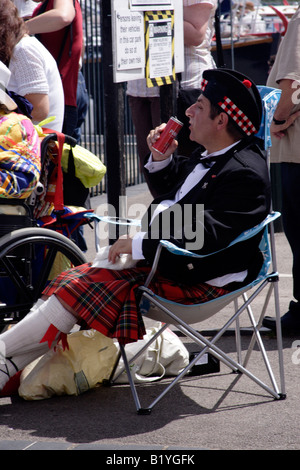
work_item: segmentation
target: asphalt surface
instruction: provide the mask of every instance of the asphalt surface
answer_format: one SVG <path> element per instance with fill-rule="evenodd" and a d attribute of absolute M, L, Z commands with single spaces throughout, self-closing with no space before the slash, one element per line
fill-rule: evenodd
<path fill-rule="evenodd" d="M 110 387 L 99 386 L 79 396 L 61 396 L 39 401 L 26 401 L 18 396 L 0 398 L 0 450 L 101 450 L 104 464 L 125 464 L 140 468 L 149 463 L 160 465 L 197 464 L 202 457 L 204 450 L 298 450 L 300 446 L 299 424 L 300 420 L 299 393 L 300 359 L 297 348 L 300 344 L 299 335 L 283 337 L 284 369 L 286 400 L 276 400 L 245 376 L 234 374 L 223 364 L 219 373 L 185 378 L 177 385 L 155 406 L 150 415 L 137 415 L 129 386 L 121 385 Z M 275 233 L 278 269 L 280 276 L 279 291 L 281 314 L 285 312 L 292 297 L 291 254 L 284 233 Z M 151 200 L 146 184 L 127 189 L 129 207 L 131 216 Z M 263 336 L 270 361 L 274 368 L 275 377 L 281 389 L 278 367 L 277 343 L 275 337 L 263 330 Z M 142 405 L 146 406 L 166 384 L 169 378 L 159 382 L 138 386 Z M 197 327 L 208 335 L 219 328 L 233 311 L 226 309 Z M 254 372 L 263 375 L 265 370 L 256 346 L 249 364 Z M 235 339 L 231 331 L 217 343 L 227 352 L 235 353 Z M 93 230 L 86 226 L 85 233 L 89 248 L 86 259 L 92 260 L 95 253 Z M 248 329 L 249 321 L 247 316 L 241 321 L 242 333 L 242 353 L 246 351 L 249 340 Z M 92 198 L 92 206 L 100 212 L 105 206 L 106 196 Z M 266 312 L 269 316 L 274 314 L 274 304 L 272 298 Z M 128 457 L 141 456 L 139 460 L 115 460 L 124 455 Z M 259 307 L 263 304 L 264 298 L 262 293 L 253 306 Z M 193 350 L 191 343 L 182 339 L 189 350 Z M 174 455 L 179 456 L 176 462 Z"/>

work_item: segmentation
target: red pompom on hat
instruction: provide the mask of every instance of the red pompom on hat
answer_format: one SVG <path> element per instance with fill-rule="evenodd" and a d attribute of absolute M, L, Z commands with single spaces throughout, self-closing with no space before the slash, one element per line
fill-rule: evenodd
<path fill-rule="evenodd" d="M 251 80 L 246 79 L 242 82 L 246 87 L 247 88 L 251 88 L 252 84 L 250 81 Z"/>

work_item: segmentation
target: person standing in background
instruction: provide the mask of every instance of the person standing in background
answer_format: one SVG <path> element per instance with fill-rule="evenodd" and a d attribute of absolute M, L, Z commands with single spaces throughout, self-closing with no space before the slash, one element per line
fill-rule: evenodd
<path fill-rule="evenodd" d="M 213 25 L 217 2 L 216 0 L 183 0 L 184 39 L 184 59 L 185 65 L 184 70 L 181 75 L 181 80 L 180 84 L 182 89 L 187 89 L 200 88 L 202 78 L 203 70 L 215 68 L 215 63 L 210 51 L 214 29 Z"/>
<path fill-rule="evenodd" d="M 19 16 L 25 20 L 29 19 L 32 15 L 33 12 L 36 7 L 36 3 L 32 0 L 13 0 L 13 2 L 16 6 L 18 10 Z"/>
<path fill-rule="evenodd" d="M 33 13 L 32 18 L 27 21 L 26 24 L 31 35 L 36 35 L 41 42 L 48 50 L 56 60 L 61 77 L 64 91 L 65 107 L 64 121 L 62 131 L 66 134 L 72 136 L 74 131 L 77 126 L 78 115 L 77 110 L 77 91 L 78 77 L 80 70 L 80 61 L 82 53 L 83 42 L 82 14 L 80 5 L 78 0 L 42 0 L 41 2 L 34 0 L 39 4 Z"/>
<path fill-rule="evenodd" d="M 149 150 L 146 140 L 150 130 L 156 127 L 161 123 L 160 100 L 160 91 L 158 86 L 151 87 L 147 87 L 146 79 L 139 79 L 137 80 L 132 80 L 127 82 L 127 90 L 128 100 L 131 112 L 132 119 L 135 130 L 137 149 L 139 160 L 139 165 L 140 171 L 144 174 L 147 184 L 152 195 L 155 196 L 155 194 L 147 175 L 144 171 L 144 162 Z"/>
<path fill-rule="evenodd" d="M 200 88 L 203 72 L 207 69 L 214 69 L 216 65 L 211 53 L 211 45 L 214 32 L 214 21 L 217 4 L 217 0 L 183 0 L 184 41 L 184 70 L 179 81 L 179 90 L 177 104 L 177 117 L 184 125 L 178 136 L 178 153 L 187 156 L 197 147 L 189 138 L 188 120 L 185 114 L 186 109 L 195 101 L 200 93 Z"/>
<path fill-rule="evenodd" d="M 82 57 L 80 61 L 80 67 L 78 75 L 77 92 L 76 98 L 77 112 L 77 122 L 75 128 L 73 132 L 72 137 L 76 139 L 77 144 L 80 144 L 81 140 L 81 128 L 86 118 L 87 113 L 89 108 L 89 95 L 86 84 L 84 76 L 82 71 L 82 67 L 83 57 Z M 83 51 L 82 54 L 83 55 Z"/>
<path fill-rule="evenodd" d="M 43 120 L 49 117 L 55 117 L 55 120 L 50 123 L 48 127 L 56 131 L 61 131 L 62 127 L 64 112 L 64 97 L 62 84 L 57 65 L 51 54 L 36 38 L 29 36 L 25 22 L 20 18 L 16 5 L 10 0 L 1 0 L 0 5 L 0 34 L 1 38 L 0 51 L 0 59 L 9 69 L 11 74 L 8 86 L 9 90 L 27 99 L 33 107 L 31 113 L 32 119 L 34 124 L 38 124 Z"/>
<path fill-rule="evenodd" d="M 299 97 L 300 75 L 299 51 L 300 31 L 300 6 L 289 22 L 287 31 L 280 45 L 267 81 L 267 86 L 281 89 L 281 96 L 274 113 L 273 121 L 270 127 L 272 143 L 270 150 L 271 163 L 280 163 L 282 190 L 282 206 L 281 211 L 284 231 L 291 248 L 293 257 L 292 273 L 293 277 L 293 295 L 294 299 L 290 301 L 287 312 L 281 318 L 282 333 L 288 333 L 298 334 L 300 330 L 300 222 L 299 212 L 300 194 L 299 188 L 300 168 L 299 146 L 300 142 L 300 104 Z M 275 331 L 276 327 L 276 319 L 271 317 L 265 317 L 262 325 Z"/>

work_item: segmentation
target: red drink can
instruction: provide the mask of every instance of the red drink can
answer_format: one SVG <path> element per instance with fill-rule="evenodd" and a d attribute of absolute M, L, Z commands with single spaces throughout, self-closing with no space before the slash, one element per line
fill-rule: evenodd
<path fill-rule="evenodd" d="M 181 129 L 183 125 L 184 124 L 177 119 L 178 118 L 172 117 L 171 117 L 167 123 L 166 126 L 161 134 L 159 139 L 153 144 L 153 148 L 158 152 L 161 154 L 165 153 L 172 142 L 176 137 Z"/>

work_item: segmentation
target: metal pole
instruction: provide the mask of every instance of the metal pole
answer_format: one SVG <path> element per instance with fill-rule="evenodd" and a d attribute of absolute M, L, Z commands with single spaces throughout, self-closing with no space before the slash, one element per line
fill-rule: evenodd
<path fill-rule="evenodd" d="M 124 92 L 123 83 L 113 83 L 113 65 L 112 42 L 111 7 L 111 0 L 101 0 L 101 24 L 102 46 L 103 79 L 104 85 L 104 109 L 105 121 L 104 125 L 107 174 L 107 199 L 109 210 L 109 215 L 123 217 L 122 210 L 119 206 L 120 196 L 125 196 L 126 189 L 125 184 L 124 136 Z M 118 230 L 116 234 L 114 226 L 113 233 L 110 238 L 110 244 L 119 236 Z"/>

